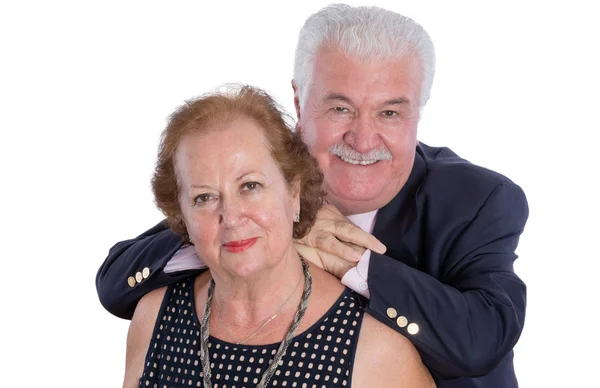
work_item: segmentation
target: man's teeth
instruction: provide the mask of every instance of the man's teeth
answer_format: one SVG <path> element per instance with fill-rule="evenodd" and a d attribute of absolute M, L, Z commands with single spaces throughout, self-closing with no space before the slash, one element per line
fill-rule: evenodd
<path fill-rule="evenodd" d="M 376 160 L 358 160 L 352 159 L 342 156 L 339 157 L 345 162 L 356 165 L 369 165 L 374 163 L 378 161 Z"/>

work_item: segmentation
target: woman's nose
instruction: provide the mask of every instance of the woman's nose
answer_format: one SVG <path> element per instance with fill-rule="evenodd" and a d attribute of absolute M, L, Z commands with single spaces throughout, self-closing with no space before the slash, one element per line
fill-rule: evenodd
<path fill-rule="evenodd" d="M 221 201 L 221 210 L 220 221 L 221 225 L 227 228 L 234 228 L 242 224 L 245 218 L 244 206 L 240 201 L 234 198 L 226 198 Z"/>

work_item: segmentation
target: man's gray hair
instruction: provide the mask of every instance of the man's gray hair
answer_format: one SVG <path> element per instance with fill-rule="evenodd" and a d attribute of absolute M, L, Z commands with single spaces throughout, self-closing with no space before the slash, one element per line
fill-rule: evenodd
<path fill-rule="evenodd" d="M 300 31 L 298 43 L 295 54 L 294 73 L 294 80 L 297 90 L 300 106 L 304 107 L 312 80 L 317 52 L 325 44 L 339 47 L 346 55 L 357 58 L 382 59 L 399 59 L 416 54 L 420 60 L 423 76 L 419 106 L 423 107 L 429 98 L 435 70 L 435 51 L 431 39 L 425 30 L 413 20 L 397 13 L 377 7 L 354 7 L 343 4 L 332 4 L 309 17 Z"/>

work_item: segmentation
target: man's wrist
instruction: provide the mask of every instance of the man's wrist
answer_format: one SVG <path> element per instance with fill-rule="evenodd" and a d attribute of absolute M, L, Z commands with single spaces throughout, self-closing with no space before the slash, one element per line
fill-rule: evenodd
<path fill-rule="evenodd" d="M 368 286 L 368 271 L 370 259 L 371 251 L 366 249 L 362 257 L 358 263 L 357 266 L 351 269 L 342 277 L 341 281 L 344 285 L 363 296 L 370 299 L 370 294 Z"/>
<path fill-rule="evenodd" d="M 187 270 L 200 269 L 207 268 L 206 264 L 198 257 L 194 245 L 184 245 L 175 253 L 173 257 L 169 260 L 164 268 L 164 273 L 172 273 L 179 272 Z"/>

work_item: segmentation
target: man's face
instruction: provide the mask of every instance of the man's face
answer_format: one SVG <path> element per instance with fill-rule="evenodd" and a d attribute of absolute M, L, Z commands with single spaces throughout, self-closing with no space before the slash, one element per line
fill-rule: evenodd
<path fill-rule="evenodd" d="M 413 166 L 417 141 L 416 136 L 419 117 L 419 98 L 421 91 L 422 72 L 417 58 L 386 60 L 362 60 L 345 56 L 342 51 L 334 47 L 323 47 L 316 58 L 312 82 L 303 109 L 298 110 L 300 131 L 312 154 L 316 157 L 325 176 L 324 187 L 328 194 L 327 199 L 346 215 L 364 213 L 380 208 L 389 202 L 400 190 L 407 180 Z"/>

